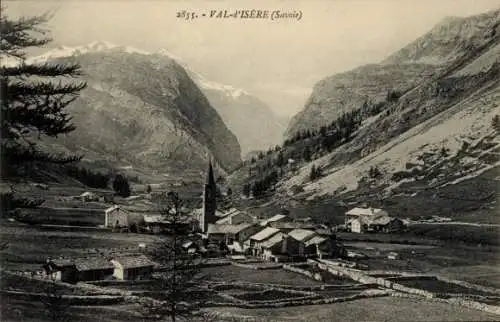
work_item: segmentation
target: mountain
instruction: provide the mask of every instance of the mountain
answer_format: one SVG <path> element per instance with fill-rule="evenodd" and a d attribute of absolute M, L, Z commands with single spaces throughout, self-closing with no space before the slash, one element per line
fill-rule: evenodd
<path fill-rule="evenodd" d="M 450 17 L 441 22 L 426 34 L 378 64 L 365 65 L 350 71 L 327 77 L 316 84 L 310 97 L 307 101 L 303 110 L 293 117 L 286 131 L 286 137 L 291 137 L 298 131 L 312 128 L 316 128 L 329 123 L 335 119 L 342 113 L 362 106 L 366 101 L 379 102 L 384 100 L 390 91 L 405 93 L 419 84 L 440 74 L 448 64 L 452 63 L 470 51 L 483 45 L 496 36 L 495 31 L 498 25 L 498 10 L 467 18 Z"/>
<path fill-rule="evenodd" d="M 272 110 L 268 105 L 255 96 L 244 90 L 228 85 L 221 84 L 208 80 L 188 67 L 186 63 L 176 59 L 176 61 L 180 61 L 184 68 L 206 96 L 211 104 L 217 111 L 227 126 L 237 137 L 241 147 L 243 157 L 250 152 L 258 150 L 265 150 L 282 142 L 285 129 L 285 123 Z"/>
<path fill-rule="evenodd" d="M 347 139 L 338 139 L 335 129 L 315 133 L 289 142 L 280 152 L 286 160 L 293 157 L 297 169 L 283 173 L 276 184 L 274 200 L 289 206 L 291 201 L 313 205 L 329 204 L 333 201 L 360 203 L 364 202 L 389 209 L 392 213 L 403 216 L 432 215 L 460 216 L 474 212 L 469 218 L 475 221 L 486 220 L 476 214 L 480 212 L 490 213 L 490 220 L 497 222 L 498 207 L 496 201 L 500 195 L 498 188 L 500 158 L 500 10 L 471 17 L 447 19 L 427 33 L 378 64 L 363 66 L 346 73 L 330 76 L 317 84 L 304 110 L 295 117 L 288 130 L 289 137 L 298 130 L 307 129 L 312 130 L 330 122 L 342 113 L 351 111 L 361 121 Z M 259 162 L 250 171 L 246 168 L 238 172 L 239 180 L 247 173 L 254 172 L 277 157 L 272 155 Z M 324 144 L 332 136 L 335 143 L 334 149 L 326 149 Z M 312 165 L 323 170 L 311 180 Z M 305 149 L 309 151 L 310 161 L 303 157 Z M 323 213 L 331 208 L 322 208 Z"/>
<path fill-rule="evenodd" d="M 29 60 L 34 63 L 41 62 L 76 61 L 81 64 L 88 86 L 81 94 L 79 98 L 69 106 L 68 110 L 77 126 L 76 130 L 67 136 L 44 142 L 54 149 L 68 150 L 83 153 L 87 159 L 108 161 L 115 164 L 139 166 L 166 172 L 195 169 L 205 170 L 208 158 L 213 157 L 218 165 L 226 171 L 238 165 L 241 160 L 241 150 L 236 137 L 226 126 L 217 112 L 181 65 L 163 52 L 149 53 L 129 47 L 121 47 L 105 42 L 96 42 L 88 45 L 76 47 L 60 47 Z"/>

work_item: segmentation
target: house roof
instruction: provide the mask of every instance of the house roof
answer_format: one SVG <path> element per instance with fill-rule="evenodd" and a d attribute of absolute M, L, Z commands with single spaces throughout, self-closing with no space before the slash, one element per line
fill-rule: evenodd
<path fill-rule="evenodd" d="M 346 215 L 359 216 L 377 216 L 387 214 L 384 210 L 376 208 L 362 208 L 356 207 L 346 212 Z"/>
<path fill-rule="evenodd" d="M 114 258 L 113 261 L 120 264 L 123 268 L 133 268 L 144 267 L 155 266 L 155 263 L 148 258 L 144 255 L 139 255 L 141 256 L 127 256 Z"/>
<path fill-rule="evenodd" d="M 266 219 L 261 221 L 260 224 L 260 225 L 265 226 L 267 226 L 269 223 L 274 222 L 287 218 L 287 216 L 283 214 L 278 214 Z"/>
<path fill-rule="evenodd" d="M 279 232 L 279 229 L 268 227 L 264 228 L 264 229 L 253 235 L 248 239 L 251 239 L 257 241 L 262 241 L 266 239 Z"/>
<path fill-rule="evenodd" d="M 263 242 L 261 246 L 264 248 L 270 248 L 274 246 L 283 241 L 284 234 L 280 232 L 278 232 L 268 239 Z"/>
<path fill-rule="evenodd" d="M 67 259 L 63 259 L 53 260 L 52 262 L 56 265 L 60 267 L 76 266 L 76 269 L 80 271 L 101 270 L 106 269 L 110 269 L 115 268 L 110 261 L 103 257 L 94 256 L 92 257 L 83 258 Z"/>
<path fill-rule="evenodd" d="M 209 224 L 207 233 L 210 234 L 236 234 L 252 226 L 254 224 L 248 223 L 245 223 L 236 225 L 224 224 Z"/>
<path fill-rule="evenodd" d="M 90 196 L 95 196 L 95 194 L 91 192 L 87 192 L 89 191 L 85 192 L 80 195 L 81 197 Z"/>
<path fill-rule="evenodd" d="M 149 224 L 155 223 L 168 224 L 169 224 L 173 221 L 168 219 L 168 215 L 156 214 L 144 214 L 143 216 L 145 224 L 146 223 L 150 223 Z M 188 223 L 193 219 L 190 217 L 180 217 L 179 215 L 179 217 L 175 219 L 179 224 L 183 223 L 184 224 Z"/>
<path fill-rule="evenodd" d="M 216 224 L 222 224 L 229 221 L 229 220 L 235 216 L 240 215 L 244 215 L 249 217 L 253 219 L 253 217 L 249 214 L 246 212 L 238 210 L 234 211 L 233 210 L 230 214 L 226 215 L 222 218 L 217 221 Z"/>
<path fill-rule="evenodd" d="M 319 236 L 315 236 L 305 242 L 306 247 L 307 246 L 314 245 L 318 245 L 326 241 L 327 239 L 323 237 Z"/>
<path fill-rule="evenodd" d="M 297 222 L 282 222 L 276 221 L 270 223 L 271 227 L 273 227 L 279 229 L 300 229 L 298 228 L 307 229 L 314 229 L 314 225 L 305 223 Z"/>
<path fill-rule="evenodd" d="M 299 227 L 299 229 L 295 229 L 289 232 L 288 235 L 298 241 L 305 241 L 312 237 L 316 235 L 314 231 L 304 229 L 300 229 Z"/>
<path fill-rule="evenodd" d="M 194 246 L 194 242 L 192 241 L 186 241 L 186 242 L 182 244 L 183 249 L 184 248 L 188 248 L 192 246 L 193 244 Z"/>
<path fill-rule="evenodd" d="M 144 217 L 144 222 L 147 223 L 163 223 L 168 224 L 171 222 L 168 220 L 166 220 L 166 217 L 160 214 L 145 214 Z"/>
<path fill-rule="evenodd" d="M 111 207 L 106 209 L 105 212 L 107 213 L 115 210 L 119 210 L 120 207 L 117 205 L 115 205 Z"/>
<path fill-rule="evenodd" d="M 370 223 L 373 225 L 386 225 L 390 223 L 390 222 L 395 219 L 391 217 L 380 217 L 375 219 Z"/>

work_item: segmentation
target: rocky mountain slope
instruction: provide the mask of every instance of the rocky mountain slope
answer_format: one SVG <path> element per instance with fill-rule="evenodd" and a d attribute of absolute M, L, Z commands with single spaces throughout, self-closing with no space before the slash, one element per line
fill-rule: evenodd
<path fill-rule="evenodd" d="M 319 83 L 304 111 L 294 119 L 291 129 L 315 127 L 321 124 L 316 117 L 321 114 L 333 117 L 347 110 L 358 110 L 361 101 L 382 102 L 377 113 L 365 118 L 348 141 L 343 142 L 331 152 L 325 152 L 320 148 L 312 147 L 312 161 L 297 160 L 298 169 L 284 174 L 277 183 L 275 199 L 286 205 L 290 205 L 290 199 L 300 203 L 311 202 L 316 205 L 334 200 L 357 203 L 364 202 L 385 207 L 400 215 L 452 215 L 473 210 L 498 211 L 500 155 L 500 81 L 500 10 L 472 17 L 448 19 L 380 64 L 362 67 L 351 72 L 330 77 Z M 390 87 L 374 81 L 384 74 L 391 85 L 397 83 L 405 87 L 395 98 L 387 99 L 384 92 Z M 323 170 L 317 178 L 310 179 L 312 164 Z M 285 159 L 290 150 L 297 149 L 298 142 L 282 149 Z M 299 141 L 302 146 L 314 143 L 314 137 Z M 332 102 L 345 102 L 337 110 Z M 378 74 L 361 74 L 369 70 L 382 72 Z M 392 77 L 387 71 L 397 72 L 398 77 Z M 420 68 L 422 73 L 418 75 L 414 72 Z M 346 93 L 354 93 L 350 99 Z"/>
<path fill-rule="evenodd" d="M 265 150 L 282 142 L 285 129 L 285 124 L 272 110 L 268 105 L 255 96 L 242 89 L 210 81 L 198 73 L 194 71 L 181 59 L 175 58 L 186 70 L 208 99 L 211 104 L 217 111 L 227 126 L 237 137 L 241 147 L 243 157 L 253 151 Z"/>
<path fill-rule="evenodd" d="M 423 82 L 439 75 L 445 68 L 471 51 L 489 42 L 498 35 L 494 32 L 498 26 L 498 10 L 471 17 L 464 18 L 452 17 L 446 19 L 434 27 L 429 32 L 380 63 L 363 66 L 347 72 L 327 77 L 316 84 L 310 97 L 301 112 L 294 116 L 287 129 L 286 136 L 290 137 L 299 130 L 317 128 L 330 122 L 339 116 L 343 112 L 358 108 L 367 100 L 375 103 L 385 99 L 389 91 L 394 91 L 403 94 Z"/>
<path fill-rule="evenodd" d="M 127 47 L 120 47 L 104 42 L 97 42 L 88 45 L 74 48 L 64 47 L 57 48 L 41 56 L 32 58 L 31 62 L 52 61 L 78 61 L 82 66 L 88 86 L 81 95 L 82 96 L 67 108 L 78 128 L 66 137 L 48 142 L 52 149 L 63 149 L 84 153 L 87 159 L 104 160 L 117 164 L 139 166 L 166 172 L 189 169 L 205 169 L 208 158 L 213 157 L 222 169 L 229 170 L 241 161 L 241 151 L 236 136 L 227 128 L 222 119 L 184 69 L 171 58 L 161 52 L 152 54 Z"/>

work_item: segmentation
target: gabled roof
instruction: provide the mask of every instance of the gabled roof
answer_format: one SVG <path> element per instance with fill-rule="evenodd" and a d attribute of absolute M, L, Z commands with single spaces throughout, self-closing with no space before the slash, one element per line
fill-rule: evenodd
<path fill-rule="evenodd" d="M 158 223 L 169 224 L 170 222 L 170 221 L 166 219 L 166 217 L 160 214 L 146 214 L 142 217 L 144 217 L 144 222 L 147 223 Z"/>
<path fill-rule="evenodd" d="M 95 256 L 91 257 L 83 258 L 67 259 L 63 259 L 53 260 L 52 262 L 56 265 L 60 267 L 76 266 L 76 269 L 80 271 L 101 270 L 106 269 L 110 269 L 115 268 L 110 261 L 103 257 Z"/>
<path fill-rule="evenodd" d="M 106 209 L 105 212 L 106 213 L 108 213 L 115 210 L 119 210 L 121 208 L 117 205 L 115 205 L 111 207 Z"/>
<path fill-rule="evenodd" d="M 358 216 L 376 216 L 385 215 L 388 213 L 387 212 L 381 209 L 375 208 L 362 208 L 356 207 L 346 212 L 347 215 Z"/>
<path fill-rule="evenodd" d="M 248 239 L 251 239 L 257 241 L 262 241 L 270 237 L 279 232 L 279 229 L 268 227 L 264 228 L 264 229 L 253 235 Z"/>
<path fill-rule="evenodd" d="M 314 245 L 318 245 L 326 241 L 327 241 L 327 239 L 323 237 L 319 236 L 315 236 L 305 242 L 306 247 L 307 246 Z"/>
<path fill-rule="evenodd" d="M 124 268 L 126 269 L 131 268 L 146 267 L 155 266 L 155 263 L 148 258 L 144 255 L 139 255 L 141 256 L 127 256 L 114 258 L 113 261 L 119 264 Z"/>
<path fill-rule="evenodd" d="M 310 224 L 298 222 L 284 222 L 276 221 L 270 223 L 270 226 L 279 229 L 300 229 L 298 228 L 305 229 L 313 229 L 315 228 L 313 224 Z"/>
<path fill-rule="evenodd" d="M 230 214 L 226 215 L 222 218 L 217 221 L 216 224 L 222 224 L 227 222 L 232 218 L 235 216 L 239 215 L 243 215 L 253 218 L 253 216 L 246 212 L 245 211 L 235 210 L 236 211 L 232 211 Z"/>
<path fill-rule="evenodd" d="M 227 217 L 227 213 L 223 212 L 219 210 L 216 210 L 215 212 L 215 216 L 221 218 L 225 217 L 226 215 Z M 203 208 L 201 212 L 202 214 L 203 212 Z"/>
<path fill-rule="evenodd" d="M 270 248 L 282 242 L 285 235 L 283 233 L 279 232 L 278 232 L 268 239 L 264 241 L 261 245 L 264 248 Z"/>
<path fill-rule="evenodd" d="M 316 235 L 314 231 L 303 229 L 294 229 L 288 233 L 288 235 L 298 241 L 305 241 L 312 237 Z"/>
<path fill-rule="evenodd" d="M 287 216 L 283 214 L 278 214 L 266 219 L 261 221 L 260 224 L 262 226 L 267 226 L 269 223 L 274 222 L 287 218 Z"/>
<path fill-rule="evenodd" d="M 183 248 L 188 248 L 194 245 L 194 242 L 192 241 L 188 241 L 184 242 L 181 246 Z"/>
<path fill-rule="evenodd" d="M 241 224 L 236 225 L 224 224 L 209 224 L 208 227 L 207 234 L 236 234 L 254 225 L 250 223 L 243 223 Z"/>

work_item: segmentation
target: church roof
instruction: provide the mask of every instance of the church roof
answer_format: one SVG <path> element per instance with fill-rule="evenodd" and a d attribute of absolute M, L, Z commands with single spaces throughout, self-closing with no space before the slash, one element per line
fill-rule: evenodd
<path fill-rule="evenodd" d="M 206 184 L 211 186 L 215 186 L 215 180 L 214 173 L 211 160 L 209 162 L 209 166 L 207 175 Z"/>

